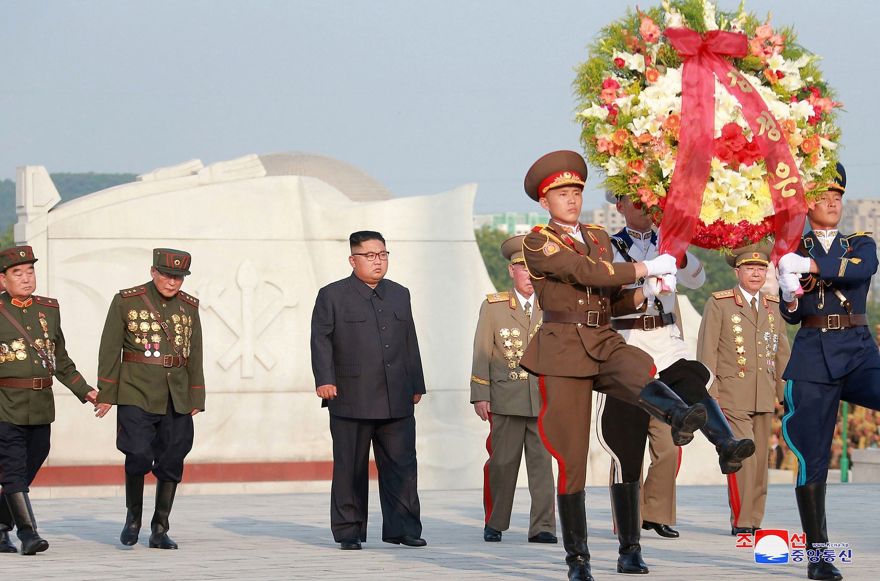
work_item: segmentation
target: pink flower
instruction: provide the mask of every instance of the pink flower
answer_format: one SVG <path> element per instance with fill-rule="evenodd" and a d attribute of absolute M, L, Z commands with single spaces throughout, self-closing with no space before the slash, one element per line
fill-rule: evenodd
<path fill-rule="evenodd" d="M 642 203 L 645 207 L 650 208 L 658 204 L 658 199 L 654 192 L 648 188 L 644 187 L 639 187 L 637 192 Z"/>
<path fill-rule="evenodd" d="M 623 68 L 625 64 L 625 63 L 624 59 L 620 57 L 616 57 L 613 61 L 614 65 L 618 68 Z"/>
<path fill-rule="evenodd" d="M 769 23 L 765 23 L 765 24 L 758 26 L 755 31 L 755 36 L 757 39 L 764 40 L 769 39 L 773 35 L 773 31 L 772 27 Z"/>
<path fill-rule="evenodd" d="M 649 16 L 642 15 L 639 30 L 641 36 L 647 43 L 652 44 L 658 42 L 660 35 L 660 29 Z"/>
<path fill-rule="evenodd" d="M 650 83 L 655 83 L 659 78 L 659 72 L 654 68 L 648 68 L 645 73 L 646 80 Z"/>

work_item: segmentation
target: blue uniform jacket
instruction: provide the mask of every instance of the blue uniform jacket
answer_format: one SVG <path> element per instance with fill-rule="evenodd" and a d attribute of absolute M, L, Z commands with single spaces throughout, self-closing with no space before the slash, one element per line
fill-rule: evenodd
<path fill-rule="evenodd" d="M 799 300 L 796 310 L 790 313 L 783 302 L 780 315 L 790 324 L 799 324 L 803 317 L 815 315 L 848 314 L 834 290 L 838 290 L 852 305 L 851 314 L 864 314 L 871 278 L 879 268 L 875 242 L 868 233 L 859 233 L 847 236 L 837 235 L 827 254 L 814 233 L 810 231 L 803 236 L 799 254 L 813 258 L 819 267 L 819 275 L 807 275 L 801 279 L 803 286 L 809 289 Z M 868 326 L 824 331 L 820 328 L 800 328 L 795 338 L 790 359 L 782 378 L 788 380 L 805 380 L 822 383 L 831 383 L 849 373 L 867 361 L 878 357 L 878 348 Z M 820 301 L 820 285 L 824 286 L 824 303 Z"/>

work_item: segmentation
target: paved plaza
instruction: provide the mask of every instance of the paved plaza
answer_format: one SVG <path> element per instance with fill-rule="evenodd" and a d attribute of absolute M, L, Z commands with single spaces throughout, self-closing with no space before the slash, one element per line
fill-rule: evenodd
<path fill-rule="evenodd" d="M 527 544 L 528 494 L 524 488 L 517 491 L 512 526 L 499 545 L 482 542 L 481 490 L 450 491 L 426 491 L 421 494 L 424 534 L 429 546 L 420 550 L 382 543 L 378 496 L 372 481 L 369 538 L 362 551 L 342 552 L 333 541 L 328 527 L 329 497 L 326 493 L 198 495 L 179 495 L 172 517 L 171 536 L 182 546 L 178 551 L 148 550 L 143 530 L 140 545 L 130 548 L 117 544 L 125 509 L 123 498 L 51 499 L 33 501 L 42 535 L 52 544 L 48 552 L 37 556 L 0 555 L 0 579 L 71 580 L 137 579 L 200 580 L 219 579 L 272 580 L 302 579 L 379 580 L 510 580 L 565 581 L 563 546 Z M 760 579 L 806 579 L 804 564 L 757 565 L 751 549 L 737 549 L 727 523 L 726 489 L 716 486 L 679 486 L 678 491 L 678 540 L 665 540 L 648 531 L 643 539 L 643 554 L 652 572 L 647 579 L 685 581 Z M 828 506 L 831 541 L 850 543 L 853 563 L 840 566 L 847 580 L 875 579 L 880 560 L 880 536 L 874 523 L 880 515 L 880 485 L 829 485 Z M 608 490 L 593 487 L 587 492 L 593 572 L 597 579 L 622 578 L 615 573 L 617 543 L 611 532 Z M 792 486 L 772 485 L 769 492 L 766 528 L 800 530 Z"/>

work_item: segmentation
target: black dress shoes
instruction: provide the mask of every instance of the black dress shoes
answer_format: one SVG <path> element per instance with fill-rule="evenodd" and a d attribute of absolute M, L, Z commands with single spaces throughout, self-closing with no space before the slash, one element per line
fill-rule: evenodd
<path fill-rule="evenodd" d="M 557 537 L 551 533 L 546 531 L 543 531 L 533 536 L 528 538 L 528 542 L 533 543 L 539 543 L 556 544 L 558 541 Z"/>
<path fill-rule="evenodd" d="M 483 537 L 485 542 L 501 542 L 502 538 L 502 532 L 492 528 L 487 525 L 484 526 Z"/>
<path fill-rule="evenodd" d="M 408 535 L 404 535 L 404 536 L 392 538 L 383 539 L 383 542 L 394 544 L 398 544 L 407 546 L 412 547 L 423 547 L 427 545 L 427 542 L 423 539 L 416 537 Z"/>
<path fill-rule="evenodd" d="M 754 534 L 755 529 L 750 527 L 732 527 L 731 532 L 731 536 L 736 536 L 740 534 Z"/>
<path fill-rule="evenodd" d="M 680 535 L 678 531 L 665 524 L 661 524 L 648 521 L 642 521 L 642 530 L 653 530 L 660 536 L 666 538 L 678 538 Z"/>
<path fill-rule="evenodd" d="M 356 539 L 349 539 L 340 541 L 340 550 L 361 550 L 362 546 L 360 541 Z"/>

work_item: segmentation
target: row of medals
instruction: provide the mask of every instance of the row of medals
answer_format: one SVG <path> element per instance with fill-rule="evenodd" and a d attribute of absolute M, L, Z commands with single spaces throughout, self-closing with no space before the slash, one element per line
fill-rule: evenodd
<path fill-rule="evenodd" d="M 507 365 L 510 370 L 508 377 L 512 380 L 524 380 L 528 379 L 528 373 L 522 369 L 516 370 L 524 353 L 520 330 L 516 328 L 501 328 L 498 333 L 502 340 L 502 344 L 504 348 L 503 355 L 507 361 Z"/>
<path fill-rule="evenodd" d="M 7 343 L 0 343 L 0 364 L 26 360 L 28 356 L 27 349 L 27 344 L 24 338 L 19 338 Z M 48 330 L 48 325 L 44 316 L 39 318 L 44 337 L 35 339 L 33 344 L 39 349 L 45 349 L 47 355 L 54 367 L 55 360 L 55 342 L 49 339 Z M 41 361 L 43 367 L 46 367 L 46 361 Z"/>
<path fill-rule="evenodd" d="M 160 332 L 162 328 L 159 322 L 155 321 L 155 316 L 145 309 L 138 311 L 132 309 L 128 313 L 128 330 L 135 335 L 135 342 L 144 347 L 144 356 L 157 358 L 162 356 L 160 349 L 162 336 Z M 171 315 L 171 321 L 175 335 L 173 339 L 176 352 L 182 352 L 183 357 L 189 358 L 190 352 L 190 339 L 192 335 L 192 317 L 184 314 L 175 314 Z"/>
<path fill-rule="evenodd" d="M 731 316 L 732 328 L 734 335 L 734 342 L 736 346 L 737 364 L 741 367 L 737 374 L 738 378 L 744 378 L 746 374 L 746 369 L 747 359 L 745 356 L 745 341 L 743 335 L 742 319 L 739 315 L 735 314 Z M 769 313 L 770 331 L 763 334 L 765 345 L 765 359 L 768 372 L 772 373 L 775 369 L 775 355 L 778 349 L 778 334 L 775 333 L 775 319 L 773 315 Z"/>

